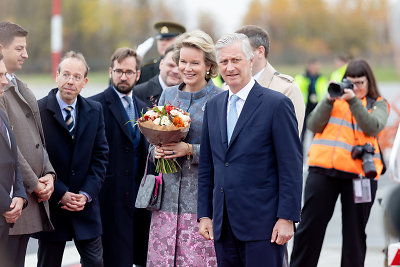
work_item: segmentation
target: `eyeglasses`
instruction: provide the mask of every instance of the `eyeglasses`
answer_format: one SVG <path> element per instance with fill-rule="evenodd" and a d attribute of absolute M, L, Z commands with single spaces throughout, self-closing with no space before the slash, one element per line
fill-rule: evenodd
<path fill-rule="evenodd" d="M 132 78 L 137 72 L 131 70 L 123 71 L 120 69 L 116 69 L 112 71 L 114 72 L 114 73 L 118 78 L 122 77 L 123 74 L 125 74 L 127 78 Z"/>
<path fill-rule="evenodd" d="M 82 81 L 83 77 L 82 75 L 78 74 L 74 74 L 62 73 L 61 76 L 63 79 L 68 80 L 72 77 L 73 79 L 73 81 L 78 82 Z"/>
<path fill-rule="evenodd" d="M 360 86 L 364 85 L 365 82 L 367 82 L 363 80 L 361 81 L 354 81 L 353 84 L 357 87 L 362 87 Z"/>

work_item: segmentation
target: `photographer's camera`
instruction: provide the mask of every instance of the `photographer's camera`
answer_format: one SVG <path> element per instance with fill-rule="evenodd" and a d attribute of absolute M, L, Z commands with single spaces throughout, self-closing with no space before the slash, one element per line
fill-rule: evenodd
<path fill-rule="evenodd" d="M 373 158 L 374 153 L 375 155 L 375 149 L 373 145 L 369 143 L 367 143 L 363 145 L 358 145 L 354 146 L 351 152 L 351 155 L 353 159 L 361 159 L 363 163 L 362 164 L 363 169 L 366 177 L 369 178 L 375 178 L 377 174 L 374 161 Z"/>
<path fill-rule="evenodd" d="M 330 97 L 335 98 L 340 96 L 344 94 L 344 89 L 349 89 L 353 90 L 353 83 L 349 80 L 345 78 L 344 78 L 342 82 L 333 82 L 329 84 L 328 90 Z"/>

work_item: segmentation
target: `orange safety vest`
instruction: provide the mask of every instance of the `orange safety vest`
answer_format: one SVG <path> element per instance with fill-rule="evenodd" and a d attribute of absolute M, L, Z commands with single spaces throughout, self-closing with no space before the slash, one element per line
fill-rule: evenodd
<path fill-rule="evenodd" d="M 375 149 L 375 154 L 373 155 L 377 176 L 375 179 L 378 179 L 383 169 L 383 165 L 380 153 L 377 137 L 372 136 L 368 136 L 359 128 L 355 119 L 352 115 L 349 105 L 346 100 L 336 100 L 333 105 L 330 118 L 322 133 L 315 134 L 310 150 L 308 163 L 310 167 L 319 167 L 327 169 L 334 169 L 340 171 L 358 174 L 365 176 L 362 166 L 362 159 L 353 159 L 351 155 L 352 148 L 356 145 L 362 145 L 369 143 L 373 145 Z M 367 100 L 365 96 L 361 101 L 365 108 L 367 105 Z M 376 101 L 382 100 L 380 96 Z M 370 108 L 368 112 L 372 112 Z"/>

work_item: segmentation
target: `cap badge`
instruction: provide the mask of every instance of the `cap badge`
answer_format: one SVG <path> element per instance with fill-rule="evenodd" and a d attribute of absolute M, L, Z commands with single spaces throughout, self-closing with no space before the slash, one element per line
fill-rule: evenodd
<path fill-rule="evenodd" d="M 169 30 L 167 26 L 163 26 L 160 30 L 160 33 L 164 34 L 165 33 L 169 33 Z"/>

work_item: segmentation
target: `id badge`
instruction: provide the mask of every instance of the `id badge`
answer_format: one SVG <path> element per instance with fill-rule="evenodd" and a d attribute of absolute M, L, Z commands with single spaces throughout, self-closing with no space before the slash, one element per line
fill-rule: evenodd
<path fill-rule="evenodd" d="M 353 182 L 354 203 L 367 203 L 371 202 L 371 186 L 370 179 L 365 178 L 363 177 L 359 177 L 361 178 L 353 179 Z"/>

